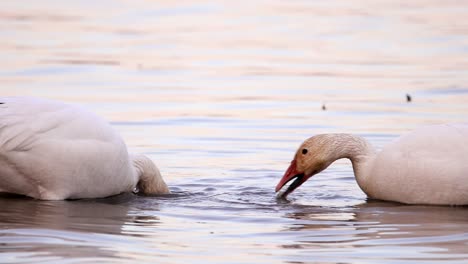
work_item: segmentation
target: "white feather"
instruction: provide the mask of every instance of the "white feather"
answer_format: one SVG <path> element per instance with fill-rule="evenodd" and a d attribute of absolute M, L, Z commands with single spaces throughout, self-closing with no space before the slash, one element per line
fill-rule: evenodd
<path fill-rule="evenodd" d="M 356 175 L 360 185 L 369 196 L 379 199 L 397 201 L 412 204 L 445 204 L 449 205 L 468 204 L 468 126 L 461 124 L 453 124 L 449 125 L 439 125 L 423 127 L 401 137 L 385 147 L 374 157 L 369 160 L 368 171 L 364 171 L 362 176 Z"/>

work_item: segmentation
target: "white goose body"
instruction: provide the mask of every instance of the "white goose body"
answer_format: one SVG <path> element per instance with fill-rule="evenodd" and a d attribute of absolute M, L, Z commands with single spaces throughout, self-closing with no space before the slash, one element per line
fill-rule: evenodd
<path fill-rule="evenodd" d="M 452 125 L 442 125 L 423 127 L 403 136 L 386 146 L 374 156 L 369 156 L 369 160 L 362 164 L 365 168 L 362 173 L 356 174 L 357 181 L 361 188 L 372 198 L 394 201 L 410 204 L 423 204 L 456 205 L 468 204 L 468 125 L 454 124 Z"/>
<path fill-rule="evenodd" d="M 378 152 L 362 137 L 348 134 L 326 134 L 314 136 L 303 143 L 297 152 L 294 160 L 277 187 L 277 192 L 289 181 L 294 178 L 298 178 L 286 192 L 284 196 L 291 192 L 312 176 L 328 167 L 333 161 L 343 158 L 348 158 L 352 162 L 355 176 L 359 186 L 370 198 L 412 204 L 455 205 L 468 205 L 468 125 L 462 124 L 448 124 L 423 127 L 397 139 Z"/>
<path fill-rule="evenodd" d="M 90 112 L 78 106 L 49 100 L 27 97 L 0 97 L 0 192 L 14 193 L 29 196 L 37 199 L 52 200 L 104 197 L 132 191 L 138 186 L 145 193 L 156 194 L 169 192 L 156 166 L 147 158 L 141 155 L 129 156 L 126 146 L 122 139 L 105 120 Z"/>

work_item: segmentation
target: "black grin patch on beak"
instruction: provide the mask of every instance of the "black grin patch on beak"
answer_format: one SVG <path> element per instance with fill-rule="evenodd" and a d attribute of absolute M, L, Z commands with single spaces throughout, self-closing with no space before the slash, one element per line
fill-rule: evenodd
<path fill-rule="evenodd" d="M 281 193 L 280 196 L 282 198 L 286 198 L 287 194 L 288 195 L 301 185 L 304 181 L 304 173 L 300 173 L 302 174 L 298 174 L 293 177 L 287 182 L 286 181 L 285 185 L 289 183 L 289 182 L 293 180 L 295 181 L 291 183 L 285 192 Z"/>

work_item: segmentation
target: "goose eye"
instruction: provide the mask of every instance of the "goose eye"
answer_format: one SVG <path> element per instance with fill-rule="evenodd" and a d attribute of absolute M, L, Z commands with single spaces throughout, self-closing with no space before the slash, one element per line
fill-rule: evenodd
<path fill-rule="evenodd" d="M 302 154 L 304 154 L 304 155 L 308 153 L 308 150 L 306 149 L 302 149 Z"/>

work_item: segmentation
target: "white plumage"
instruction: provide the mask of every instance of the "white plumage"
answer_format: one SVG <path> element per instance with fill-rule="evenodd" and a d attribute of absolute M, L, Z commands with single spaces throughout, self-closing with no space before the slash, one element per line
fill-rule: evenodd
<path fill-rule="evenodd" d="M 126 146 L 122 139 L 105 120 L 79 106 L 55 101 L 28 97 L 2 97 L 0 103 L 0 192 L 16 193 L 39 199 L 51 200 L 104 197 L 130 191 L 137 187 L 145 194 L 163 194 L 169 191 L 157 168 L 147 157 L 140 155 L 129 156 Z"/>
<path fill-rule="evenodd" d="M 434 204 L 457 205 L 468 204 L 468 125 L 460 124 L 447 124 L 445 125 L 436 125 L 423 127 L 403 136 L 384 147 L 382 151 L 371 157 L 367 169 L 363 171 L 362 175 L 356 175 L 359 184 L 369 196 L 384 200 L 397 201 L 410 204 Z"/>

